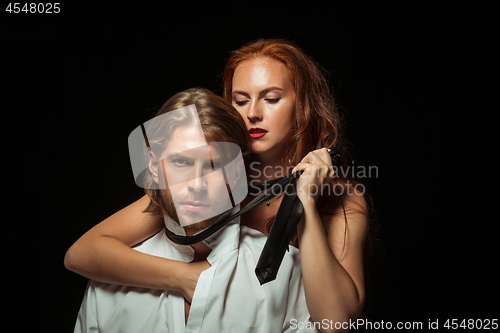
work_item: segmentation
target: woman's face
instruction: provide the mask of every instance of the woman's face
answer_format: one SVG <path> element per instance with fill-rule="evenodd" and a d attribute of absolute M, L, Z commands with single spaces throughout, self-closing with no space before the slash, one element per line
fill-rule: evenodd
<path fill-rule="evenodd" d="M 243 61 L 237 67 L 233 75 L 232 88 L 232 103 L 242 116 L 252 138 L 251 145 L 252 152 L 259 155 L 273 157 L 281 156 L 284 152 L 286 142 L 295 126 L 295 94 L 293 85 L 288 75 L 286 66 L 280 61 L 267 57 L 260 57 Z"/>

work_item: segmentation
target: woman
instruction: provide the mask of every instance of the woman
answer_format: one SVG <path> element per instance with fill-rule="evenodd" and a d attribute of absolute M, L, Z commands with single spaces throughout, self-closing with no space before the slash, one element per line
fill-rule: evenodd
<path fill-rule="evenodd" d="M 355 191 L 352 180 L 343 178 L 341 173 L 334 175 L 327 148 L 336 147 L 345 158 L 346 152 L 341 133 L 341 122 L 327 84 L 319 67 L 303 52 L 292 43 L 282 40 L 259 40 L 235 51 L 227 63 L 224 74 L 224 98 L 238 110 L 244 119 L 252 139 L 249 180 L 259 182 L 281 176 L 288 172 L 304 171 L 298 181 L 298 196 L 304 207 L 304 213 L 298 227 L 294 244 L 300 248 L 304 285 L 308 309 L 314 321 L 346 322 L 357 317 L 362 310 L 365 301 L 363 265 L 363 251 L 368 232 L 367 206 L 362 193 Z M 109 283 L 180 291 L 190 302 L 200 273 L 210 266 L 205 261 L 188 264 L 145 255 L 133 250 L 132 246 L 152 236 L 163 228 L 163 217 L 144 213 L 150 200 L 145 196 L 100 223 L 80 238 L 68 251 L 64 262 L 67 268 L 91 279 Z M 243 215 L 240 223 L 267 234 L 281 201 L 281 195 Z M 241 204 L 246 204 L 250 197 Z"/>

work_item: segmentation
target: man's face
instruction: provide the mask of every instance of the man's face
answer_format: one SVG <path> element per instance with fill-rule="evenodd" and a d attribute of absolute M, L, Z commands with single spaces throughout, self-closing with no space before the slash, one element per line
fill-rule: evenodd
<path fill-rule="evenodd" d="M 208 146 L 204 136 L 196 126 L 177 127 L 172 133 L 166 149 L 162 153 L 158 162 L 158 179 L 160 183 L 166 181 L 166 190 L 161 190 L 166 206 L 171 208 L 175 207 L 179 224 L 187 230 L 199 230 L 213 223 L 219 215 L 232 208 L 231 202 L 222 170 L 221 157 L 216 145 Z"/>

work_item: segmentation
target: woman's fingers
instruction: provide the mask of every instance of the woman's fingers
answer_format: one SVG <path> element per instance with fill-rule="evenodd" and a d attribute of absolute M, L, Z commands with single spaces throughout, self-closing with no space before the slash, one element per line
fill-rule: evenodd
<path fill-rule="evenodd" d="M 335 174 L 335 169 L 331 166 L 306 163 L 299 163 L 291 172 L 292 174 L 300 170 L 304 171 L 307 175 L 311 175 L 315 174 L 317 178 L 333 178 Z"/>
<path fill-rule="evenodd" d="M 322 164 L 326 164 L 327 166 L 331 166 L 332 164 L 331 157 L 328 152 L 328 148 L 322 148 L 308 153 L 301 162 L 310 163 Z"/>
<path fill-rule="evenodd" d="M 332 162 L 331 157 L 329 154 L 329 149 L 324 148 L 309 152 L 302 160 L 299 164 L 298 163 L 292 171 L 292 174 L 297 171 L 301 170 L 305 170 L 308 166 L 315 165 L 328 168 L 328 170 L 325 170 L 325 176 L 331 178 L 334 176 L 335 172 L 332 166 Z"/>

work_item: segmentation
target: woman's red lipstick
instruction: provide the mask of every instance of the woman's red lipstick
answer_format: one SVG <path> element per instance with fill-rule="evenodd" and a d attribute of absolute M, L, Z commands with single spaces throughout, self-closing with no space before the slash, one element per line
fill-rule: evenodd
<path fill-rule="evenodd" d="M 249 131 L 249 133 L 252 139 L 256 139 L 261 138 L 265 135 L 266 135 L 268 131 L 264 129 L 260 128 L 250 128 Z"/>

